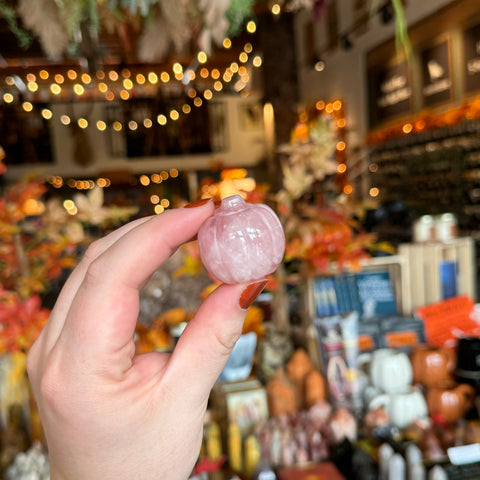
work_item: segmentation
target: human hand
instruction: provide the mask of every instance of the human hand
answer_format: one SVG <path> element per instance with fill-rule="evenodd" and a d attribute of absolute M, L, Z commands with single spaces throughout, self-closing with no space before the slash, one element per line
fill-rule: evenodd
<path fill-rule="evenodd" d="M 133 221 L 92 244 L 65 284 L 45 328 L 29 352 L 27 363 L 28 373 L 38 405 L 48 446 L 52 480 L 157 479 L 173 480 L 188 478 L 198 456 L 202 438 L 204 416 L 210 391 L 240 335 L 247 308 L 265 286 L 266 280 L 251 284 L 221 285 L 204 302 L 183 333 L 172 354 L 153 352 L 135 356 L 134 331 L 138 315 L 139 291 L 154 271 L 182 244 L 194 238 L 204 220 L 214 213 L 213 201 L 196 207 L 172 210 L 157 216 Z"/>

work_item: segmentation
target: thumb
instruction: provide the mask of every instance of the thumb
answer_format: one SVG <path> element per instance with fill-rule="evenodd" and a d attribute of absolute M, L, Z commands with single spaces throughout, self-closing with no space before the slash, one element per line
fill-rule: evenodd
<path fill-rule="evenodd" d="M 175 348 L 169 363 L 168 372 L 179 391 L 186 391 L 202 399 L 206 399 L 219 376 L 242 331 L 243 324 L 248 307 L 262 291 L 267 283 L 265 279 L 248 285 L 244 284 L 224 284 L 217 288 L 203 303 L 193 319 L 188 324 L 181 336 Z"/>

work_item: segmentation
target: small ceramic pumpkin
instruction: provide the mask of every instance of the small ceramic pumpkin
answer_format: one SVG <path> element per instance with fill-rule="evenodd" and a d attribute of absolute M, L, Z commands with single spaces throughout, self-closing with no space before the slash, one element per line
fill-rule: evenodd
<path fill-rule="evenodd" d="M 266 205 L 246 203 L 240 195 L 234 195 L 223 199 L 221 205 L 210 218 L 205 221 L 198 233 L 198 245 L 201 259 L 209 273 L 218 280 L 225 283 L 234 283 L 249 282 L 261 279 L 274 272 L 283 259 L 285 247 L 285 238 L 282 226 L 278 218 L 272 209 Z"/>

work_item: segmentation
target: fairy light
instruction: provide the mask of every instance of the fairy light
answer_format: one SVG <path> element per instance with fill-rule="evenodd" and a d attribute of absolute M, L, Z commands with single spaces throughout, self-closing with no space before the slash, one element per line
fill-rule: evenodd
<path fill-rule="evenodd" d="M 247 70 L 245 66 L 242 66 L 238 68 L 238 73 L 240 76 L 244 76 L 247 75 Z"/>
<path fill-rule="evenodd" d="M 244 52 L 242 52 L 239 54 L 239 58 L 240 62 L 245 63 L 248 61 L 248 54 Z"/>
<path fill-rule="evenodd" d="M 342 174 L 346 172 L 347 168 L 346 164 L 345 163 L 341 163 L 337 165 L 337 173 Z"/>
<path fill-rule="evenodd" d="M 191 112 L 191 108 L 190 105 L 186 104 L 185 103 L 182 107 L 182 112 L 185 114 L 189 114 Z"/>
<path fill-rule="evenodd" d="M 198 107 L 202 106 L 203 102 L 201 98 L 199 97 L 195 97 L 193 101 L 195 106 Z"/>
<path fill-rule="evenodd" d="M 155 194 L 150 196 L 150 202 L 153 204 L 158 204 L 160 201 L 160 197 L 157 195 Z"/>
<path fill-rule="evenodd" d="M 172 67 L 172 69 L 175 74 L 179 74 L 183 73 L 183 68 L 181 64 L 177 62 L 175 62 Z"/>
<path fill-rule="evenodd" d="M 210 74 L 212 79 L 217 80 L 220 76 L 220 72 L 217 68 L 213 68 Z"/>
<path fill-rule="evenodd" d="M 238 72 L 239 68 L 239 67 L 238 63 L 234 62 L 232 62 L 229 68 L 230 68 L 231 72 L 234 73 Z"/>
<path fill-rule="evenodd" d="M 102 93 L 106 93 L 108 90 L 108 85 L 106 83 L 102 82 L 101 81 L 98 85 L 98 90 Z"/>
<path fill-rule="evenodd" d="M 160 125 L 165 125 L 167 123 L 167 119 L 165 115 L 161 114 L 157 116 L 157 123 Z"/>
<path fill-rule="evenodd" d="M 413 128 L 412 124 L 411 123 L 407 123 L 403 125 L 402 129 L 403 133 L 408 134 L 412 132 Z"/>
<path fill-rule="evenodd" d="M 96 72 L 96 76 L 98 80 L 103 80 L 105 77 L 105 72 L 103 70 L 99 70 Z"/>
<path fill-rule="evenodd" d="M 195 89 L 192 88 L 188 90 L 187 95 L 191 98 L 195 98 L 197 95 L 197 93 Z"/>
<path fill-rule="evenodd" d="M 49 77 L 49 72 L 43 69 L 41 71 L 40 69 L 39 75 L 42 80 L 47 80 Z"/>
<path fill-rule="evenodd" d="M 168 208 L 170 204 L 170 201 L 168 199 L 164 198 L 163 198 L 160 203 L 164 208 Z"/>
<path fill-rule="evenodd" d="M 150 118 L 146 118 L 143 120 L 143 124 L 145 128 L 151 128 L 153 124 L 152 120 Z"/>
<path fill-rule="evenodd" d="M 8 104 L 13 102 L 14 98 L 12 94 L 8 93 L 5 93 L 3 96 L 3 101 Z"/>
<path fill-rule="evenodd" d="M 185 74 L 187 78 L 189 81 L 193 81 L 196 77 L 194 70 L 190 69 L 188 69 Z"/>
<path fill-rule="evenodd" d="M 197 59 L 199 63 L 203 64 L 207 62 L 208 58 L 206 53 L 203 51 L 199 51 L 197 55 Z"/>
<path fill-rule="evenodd" d="M 113 101 L 115 98 L 115 96 L 113 92 L 109 91 L 105 93 L 105 99 L 108 101 Z"/>
<path fill-rule="evenodd" d="M 169 178 L 169 174 L 165 170 L 160 173 L 161 177 L 163 180 L 167 180 Z"/>
<path fill-rule="evenodd" d="M 223 86 L 222 82 L 217 80 L 214 84 L 213 87 L 215 90 L 215 91 L 220 92 L 223 88 Z"/>
<path fill-rule="evenodd" d="M 174 75 L 176 80 L 181 81 L 183 80 L 184 76 L 184 74 L 182 73 L 175 73 L 175 75 Z"/>
<path fill-rule="evenodd" d="M 211 100 L 213 96 L 213 94 L 211 90 L 210 89 L 206 89 L 203 93 L 204 98 L 207 100 Z"/>
<path fill-rule="evenodd" d="M 163 71 L 160 76 L 161 81 L 164 83 L 168 83 L 170 80 L 170 76 L 167 71 Z"/>
<path fill-rule="evenodd" d="M 341 118 L 336 121 L 336 123 L 337 127 L 341 129 L 345 127 L 346 123 L 345 119 L 343 118 Z"/>
<path fill-rule="evenodd" d="M 32 81 L 33 82 L 28 82 L 27 86 L 28 90 L 32 92 L 36 92 L 38 89 L 38 84 L 36 82 Z"/>
<path fill-rule="evenodd" d="M 71 120 L 69 116 L 67 115 L 61 115 L 60 120 L 63 125 L 69 125 L 71 122 Z"/>
<path fill-rule="evenodd" d="M 256 28 L 256 23 L 252 20 L 251 20 L 247 23 L 246 28 L 247 32 L 252 34 L 255 33 L 257 26 Z"/>
<path fill-rule="evenodd" d="M 322 111 L 325 107 L 325 102 L 321 100 L 316 102 L 315 106 L 318 111 Z"/>
<path fill-rule="evenodd" d="M 136 81 L 139 85 L 143 85 L 145 83 L 146 79 L 144 75 L 142 74 L 137 74 L 136 77 Z"/>
<path fill-rule="evenodd" d="M 156 205 L 154 209 L 155 214 L 160 214 L 164 212 L 164 207 L 160 205 Z"/>
<path fill-rule="evenodd" d="M 128 100 L 130 96 L 129 92 L 126 90 L 121 90 L 120 93 L 120 98 L 123 100 Z"/>
<path fill-rule="evenodd" d="M 122 122 L 116 121 L 112 124 L 112 128 L 116 131 L 118 132 L 122 130 L 123 127 L 121 123 Z"/>
<path fill-rule="evenodd" d="M 69 71 L 68 69 L 67 75 L 70 80 L 75 80 L 77 77 L 77 72 L 75 70 L 71 69 Z"/>
<path fill-rule="evenodd" d="M 36 76 L 32 73 L 28 73 L 26 76 L 27 82 L 34 83 L 32 82 L 36 82 Z"/>
<path fill-rule="evenodd" d="M 84 129 L 88 127 L 88 122 L 84 117 L 83 119 L 82 117 L 78 119 L 77 123 L 80 128 Z"/>
<path fill-rule="evenodd" d="M 170 171 L 170 177 L 173 178 L 177 178 L 179 173 L 177 169 L 175 168 L 171 168 Z"/>
<path fill-rule="evenodd" d="M 150 183 L 150 179 L 146 174 L 145 176 L 144 174 L 139 177 L 140 184 L 144 186 L 148 186 Z"/>
<path fill-rule="evenodd" d="M 106 127 L 106 123 L 103 121 L 100 120 L 96 122 L 96 126 L 99 131 L 105 131 L 107 126 Z"/>
<path fill-rule="evenodd" d="M 205 79 L 208 78 L 209 74 L 209 70 L 205 67 L 200 70 L 200 76 Z"/>
<path fill-rule="evenodd" d="M 124 68 L 123 70 L 122 68 L 121 74 L 123 78 L 128 78 L 126 79 L 130 78 L 131 74 L 131 72 L 128 68 Z"/>
<path fill-rule="evenodd" d="M 56 83 L 52 83 L 50 86 L 50 91 L 55 95 L 59 95 L 61 92 L 61 87 Z"/>
<path fill-rule="evenodd" d="M 258 55 L 254 57 L 252 61 L 253 66 L 258 68 L 259 67 L 261 66 L 263 62 L 261 56 Z"/>
<path fill-rule="evenodd" d="M 161 176 L 157 173 L 153 173 L 151 176 L 151 181 L 154 183 L 158 184 L 162 182 L 162 180 Z"/>
<path fill-rule="evenodd" d="M 340 100 L 336 100 L 335 102 L 334 100 L 332 107 L 333 105 L 333 110 L 337 111 L 341 109 L 342 107 L 342 102 Z"/>
<path fill-rule="evenodd" d="M 85 91 L 84 87 L 83 86 L 79 84 L 75 84 L 73 87 L 73 90 L 76 95 L 81 96 Z"/>
<path fill-rule="evenodd" d="M 249 42 L 247 42 L 244 46 L 244 51 L 248 54 L 249 54 L 253 51 L 253 47 L 251 43 Z"/>
<path fill-rule="evenodd" d="M 156 84 L 158 81 L 158 75 L 154 72 L 149 72 L 147 76 L 148 80 L 151 84 Z"/>
<path fill-rule="evenodd" d="M 369 195 L 372 197 L 377 197 L 379 194 L 380 193 L 378 188 L 376 187 L 371 187 L 369 191 Z"/>
<path fill-rule="evenodd" d="M 178 120 L 179 118 L 179 114 L 177 110 L 171 110 L 169 114 L 170 118 L 174 121 Z"/>
<path fill-rule="evenodd" d="M 344 151 L 346 147 L 346 145 L 344 141 L 339 141 L 336 145 L 336 149 L 339 151 Z"/>
<path fill-rule="evenodd" d="M 22 105 L 23 110 L 27 112 L 31 112 L 33 110 L 33 106 L 31 102 L 25 101 Z"/>
<path fill-rule="evenodd" d="M 348 195 L 352 194 L 353 190 L 353 189 L 352 185 L 348 184 L 344 186 L 343 191 L 346 195 Z"/>
<path fill-rule="evenodd" d="M 42 109 L 41 114 L 46 120 L 50 120 L 51 119 L 53 115 L 52 111 L 46 108 L 44 109 Z"/>
<path fill-rule="evenodd" d="M 5 83 L 10 86 L 13 86 L 15 83 L 15 81 L 13 77 L 11 76 L 7 76 L 5 79 Z"/>
<path fill-rule="evenodd" d="M 277 3 L 276 3 L 272 5 L 271 10 L 272 14 L 277 16 L 278 15 L 281 13 L 281 6 Z"/>
<path fill-rule="evenodd" d="M 134 131 L 137 130 L 138 126 L 137 122 L 133 120 L 132 120 L 128 122 L 128 126 L 130 130 Z"/>
<path fill-rule="evenodd" d="M 123 81 L 123 85 L 126 90 L 130 90 L 133 89 L 133 83 L 129 78 L 125 78 Z"/>
<path fill-rule="evenodd" d="M 54 78 L 55 82 L 58 84 L 63 84 L 64 82 L 64 76 L 60 74 L 56 74 Z"/>
<path fill-rule="evenodd" d="M 86 73 L 83 73 L 81 77 L 82 82 L 85 84 L 90 84 L 92 80 L 90 75 Z"/>
<path fill-rule="evenodd" d="M 117 81 L 119 77 L 117 72 L 113 70 L 111 70 L 108 75 L 111 81 Z"/>

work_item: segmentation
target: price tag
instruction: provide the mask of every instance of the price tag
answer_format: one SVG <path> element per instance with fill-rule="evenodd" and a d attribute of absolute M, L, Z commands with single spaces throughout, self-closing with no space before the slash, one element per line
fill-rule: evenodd
<path fill-rule="evenodd" d="M 471 444 L 462 446 L 448 448 L 447 452 L 450 462 L 455 465 L 463 465 L 478 462 L 480 461 L 480 443 Z"/>

